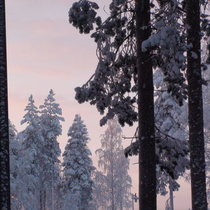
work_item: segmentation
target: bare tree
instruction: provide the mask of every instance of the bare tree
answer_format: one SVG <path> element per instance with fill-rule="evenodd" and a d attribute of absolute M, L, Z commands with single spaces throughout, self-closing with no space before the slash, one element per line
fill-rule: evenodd
<path fill-rule="evenodd" d="M 107 122 L 108 126 L 104 133 L 101 137 L 101 148 L 97 149 L 96 153 L 98 156 L 98 161 L 99 171 L 95 172 L 94 183 L 95 181 L 95 186 L 93 190 L 93 194 L 94 200 L 93 199 L 94 206 L 98 209 L 102 208 L 103 209 L 115 210 L 117 209 L 121 210 L 126 209 L 130 209 L 131 205 L 131 195 L 130 191 L 131 187 L 131 178 L 128 173 L 129 165 L 129 160 L 125 158 L 123 149 L 122 144 L 122 130 L 116 118 Z"/>

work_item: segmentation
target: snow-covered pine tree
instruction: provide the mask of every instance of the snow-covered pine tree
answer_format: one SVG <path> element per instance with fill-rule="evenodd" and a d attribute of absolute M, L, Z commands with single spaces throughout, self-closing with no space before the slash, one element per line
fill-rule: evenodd
<path fill-rule="evenodd" d="M 173 190 L 178 190 L 179 185 L 176 181 L 180 176 L 184 175 L 185 170 L 189 168 L 189 158 L 188 156 L 189 150 L 187 138 L 187 103 L 183 101 L 183 106 L 180 107 L 176 102 L 174 98 L 167 92 L 162 73 L 158 68 L 154 73 L 155 95 L 155 113 L 156 135 L 156 151 L 158 159 L 157 168 L 157 192 L 163 195 L 167 192 L 165 187 L 169 184 L 172 186 Z"/>
<path fill-rule="evenodd" d="M 41 177 L 43 169 L 41 166 L 41 164 L 43 157 L 42 149 L 43 145 L 43 141 L 42 134 L 40 128 L 40 123 L 38 114 L 38 110 L 34 102 L 32 94 L 29 98 L 28 104 L 25 109 L 26 113 L 22 119 L 21 124 L 26 124 L 26 128 L 18 134 L 17 139 L 21 144 L 21 157 L 19 165 L 21 165 L 18 174 L 18 178 L 21 184 L 21 202 L 23 203 L 24 209 L 31 210 L 35 209 L 40 208 L 40 189 L 42 186 L 42 177 Z"/>
<path fill-rule="evenodd" d="M 63 195 L 62 180 L 62 176 L 61 172 L 62 174 L 61 170 L 62 170 L 60 167 L 60 175 L 59 179 L 58 184 L 56 184 L 54 191 L 55 192 L 54 195 L 54 202 L 53 200 L 54 205 L 54 209 L 57 210 L 63 210 L 62 205 L 63 207 Z"/>
<path fill-rule="evenodd" d="M 21 210 L 22 206 L 22 203 L 20 199 L 20 193 L 21 188 L 19 180 L 20 177 L 19 176 L 20 165 L 21 161 L 20 162 L 21 154 L 21 143 L 17 140 L 16 135 L 17 137 L 17 131 L 14 125 L 9 120 L 9 131 L 10 149 L 10 174 L 11 198 L 11 209 L 14 210 Z"/>
<path fill-rule="evenodd" d="M 86 210 L 90 208 L 90 202 L 92 199 L 92 192 L 93 182 L 91 178 L 93 170 L 95 169 L 92 164 L 91 153 L 87 146 L 88 140 L 89 140 L 88 135 L 87 129 L 84 123 L 79 115 L 75 115 L 74 121 L 72 125 L 69 129 L 68 134 L 69 138 L 63 154 L 63 179 L 64 201 L 64 210 L 72 209 L 77 210 Z"/>
<path fill-rule="evenodd" d="M 122 130 L 116 119 L 108 120 L 108 126 L 105 132 L 101 138 L 101 148 L 95 151 L 99 158 L 98 165 L 100 171 L 96 175 L 94 180 L 96 186 L 94 190 L 94 199 L 100 198 L 104 198 L 101 204 L 94 202 L 103 209 L 108 209 L 113 210 L 118 209 L 122 210 L 123 209 L 127 209 L 131 208 L 131 191 L 130 193 L 131 185 L 131 179 L 128 173 L 129 165 L 129 160 L 125 158 L 123 149 L 122 144 Z"/>
<path fill-rule="evenodd" d="M 46 206 L 52 210 L 54 209 L 54 191 L 59 181 L 60 163 L 59 157 L 61 152 L 58 141 L 58 136 L 61 135 L 62 131 L 61 121 L 64 121 L 64 118 L 62 116 L 62 110 L 59 106 L 59 104 L 55 102 L 54 94 L 53 90 L 50 90 L 48 95 L 44 102 L 44 104 L 40 106 L 40 126 L 43 139 L 43 144 L 42 151 L 43 155 L 41 164 L 42 172 L 42 208 L 45 210 Z"/>

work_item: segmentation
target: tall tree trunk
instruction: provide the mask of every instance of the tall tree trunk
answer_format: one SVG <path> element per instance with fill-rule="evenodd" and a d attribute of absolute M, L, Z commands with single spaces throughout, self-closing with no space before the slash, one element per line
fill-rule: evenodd
<path fill-rule="evenodd" d="M 187 74 L 189 97 L 188 101 L 189 107 L 189 117 L 188 115 L 189 123 L 189 132 L 190 154 L 191 178 L 192 205 L 192 210 L 207 210 L 206 188 L 205 163 L 204 137 L 203 128 L 203 110 L 202 93 L 201 70 L 201 64 L 200 41 L 200 32 L 201 34 L 200 25 L 200 1 L 196 0 L 186 0 L 187 16 L 187 38 L 188 44 L 193 46 L 187 54 L 187 61 L 188 63 Z"/>
<path fill-rule="evenodd" d="M 42 201 L 42 190 L 40 190 L 40 199 L 39 197 L 40 203 L 40 210 L 43 210 Z"/>
<path fill-rule="evenodd" d="M 9 142 L 8 109 L 8 105 L 7 84 L 7 69 L 6 48 L 6 33 L 5 12 L 5 0 L 0 0 L 0 209 L 5 210 L 9 210 L 10 208 L 10 178 L 9 157 Z"/>
<path fill-rule="evenodd" d="M 47 198 L 46 193 L 46 189 L 44 189 L 43 202 L 43 210 L 46 210 L 46 196 Z"/>
<path fill-rule="evenodd" d="M 138 79 L 138 105 L 139 133 L 140 150 L 139 157 L 139 199 L 140 203 L 139 208 L 141 210 L 156 210 L 156 172 L 155 149 L 155 144 L 154 121 L 154 111 L 153 88 L 153 77 L 151 57 L 150 52 L 143 52 L 141 48 L 142 42 L 147 39 L 151 35 L 150 20 L 150 0 L 136 0 L 136 27 L 137 49 L 137 57 Z"/>

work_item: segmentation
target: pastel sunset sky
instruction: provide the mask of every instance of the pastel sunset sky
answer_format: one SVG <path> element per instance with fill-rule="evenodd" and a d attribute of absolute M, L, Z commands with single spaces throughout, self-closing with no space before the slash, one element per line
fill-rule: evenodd
<path fill-rule="evenodd" d="M 63 134 L 59 139 L 60 145 L 63 152 L 67 139 L 67 132 L 70 125 L 72 124 L 75 114 L 80 114 L 88 128 L 89 134 L 91 140 L 89 146 L 93 155 L 94 164 L 97 165 L 95 154 L 95 150 L 100 147 L 100 134 L 104 133 L 105 127 L 99 127 L 99 121 L 101 117 L 98 113 L 95 107 L 88 104 L 78 104 L 74 97 L 75 96 L 74 87 L 84 84 L 94 72 L 97 63 L 96 50 L 96 44 L 89 37 L 89 35 L 82 35 L 68 23 L 68 12 L 74 0 L 6 0 L 7 24 L 8 75 L 9 83 L 9 116 L 19 132 L 23 127 L 19 125 L 24 113 L 24 109 L 28 101 L 28 97 L 33 94 L 37 106 L 42 104 L 50 89 L 54 90 L 56 99 L 62 108 L 65 121 L 63 124 Z M 187 210 L 190 206 L 190 186 L 185 183 L 179 192 L 175 194 L 175 210 Z M 136 158 L 131 158 L 130 165 L 130 173 L 133 183 L 132 193 L 138 192 L 138 166 Z M 108 13 L 108 4 L 110 0 L 98 0 L 96 1 L 103 8 L 99 11 L 105 16 L 104 10 Z M 125 127 L 123 130 L 125 136 L 132 136 L 135 130 L 135 126 L 131 128 Z M 165 204 L 165 199 L 158 196 L 158 210 L 164 210 Z M 128 145 L 130 141 L 124 139 L 124 145 Z"/>

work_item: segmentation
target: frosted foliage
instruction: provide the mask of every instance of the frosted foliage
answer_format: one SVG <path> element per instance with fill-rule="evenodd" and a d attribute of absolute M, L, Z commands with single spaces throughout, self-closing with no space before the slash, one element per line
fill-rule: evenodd
<path fill-rule="evenodd" d="M 9 120 L 9 131 L 10 149 L 10 178 L 11 196 L 11 208 L 15 210 L 17 209 L 18 210 L 20 209 L 22 205 L 19 200 L 20 194 L 19 195 L 20 187 L 18 177 L 19 168 L 20 152 L 21 147 L 20 142 L 18 142 L 16 138 L 17 132 L 17 131 L 12 123 Z"/>
<path fill-rule="evenodd" d="M 205 147 L 206 151 L 206 175 L 207 181 L 206 179 L 207 185 L 207 195 L 209 203 L 210 201 L 210 134 L 209 132 L 205 132 L 205 133 L 206 149 Z"/>
<path fill-rule="evenodd" d="M 162 9 L 164 11 L 160 11 L 159 16 L 155 21 L 154 24 L 155 29 L 150 37 L 142 43 L 142 51 L 152 50 L 156 49 L 158 53 L 154 55 L 154 62 L 160 67 L 164 74 L 164 80 L 167 85 L 166 87 L 169 93 L 171 93 L 177 101 L 181 104 L 183 103 L 183 100 L 187 98 L 187 86 L 185 83 L 185 76 L 186 62 L 186 58 L 184 54 L 188 48 L 185 42 L 185 36 L 183 32 L 183 26 L 180 20 L 180 10 L 178 7 L 178 1 L 174 0 Z"/>
<path fill-rule="evenodd" d="M 40 129 L 40 120 L 38 114 L 38 108 L 35 106 L 33 97 L 32 95 L 29 97 L 28 104 L 25 109 L 26 114 L 24 116 L 22 122 L 21 120 L 21 124 L 25 124 L 27 125 L 25 129 L 21 132 L 22 144 L 23 144 L 25 149 L 31 149 L 37 152 L 40 151 L 43 144 L 43 140 L 42 135 Z"/>
<path fill-rule="evenodd" d="M 171 177 L 173 189 L 177 190 L 179 186 L 176 180 L 184 174 L 185 170 L 189 168 L 188 151 L 188 147 L 186 127 L 187 117 L 187 105 L 186 103 L 181 107 L 176 103 L 174 99 L 166 90 L 165 83 L 164 85 L 162 72 L 158 69 L 154 74 L 155 92 L 155 112 L 156 134 L 156 150 L 158 158 L 157 174 L 157 178 L 158 182 L 157 189 L 159 193 L 163 194 L 167 193 L 166 188 L 170 178 Z"/>
<path fill-rule="evenodd" d="M 43 161 L 43 166 L 45 169 L 44 174 L 45 172 L 44 178 L 45 176 L 45 183 L 51 182 L 55 183 L 58 178 L 59 172 L 59 164 L 60 162 L 59 157 L 61 153 L 61 152 L 58 141 L 58 136 L 61 135 L 62 131 L 61 121 L 64 121 L 64 118 L 62 116 L 62 109 L 58 106 L 60 105 L 55 102 L 54 93 L 51 89 L 47 97 L 44 102 L 44 104 L 40 106 L 40 123 L 42 135 L 44 139 L 43 154 L 44 154 Z"/>
<path fill-rule="evenodd" d="M 121 125 L 127 124 L 132 125 L 137 119 L 137 111 L 135 107 L 137 107 L 137 77 L 136 54 L 136 40 L 135 5 L 135 1 L 117 0 L 112 0 L 109 7 L 109 17 L 102 22 L 96 20 L 96 16 L 95 12 L 98 6 L 90 6 L 94 3 L 87 1 L 79 1 L 74 3 L 69 13 L 70 22 L 79 29 L 83 33 L 86 26 L 89 29 L 84 33 L 89 32 L 97 44 L 97 54 L 99 60 L 94 74 L 83 86 L 75 88 L 76 94 L 76 99 L 80 103 L 89 102 L 93 105 L 96 105 L 98 111 L 104 116 L 99 123 L 102 125 L 106 124 L 107 120 L 112 119 L 116 114 Z M 180 105 L 187 96 L 187 87 L 185 82 L 186 58 L 185 53 L 188 48 L 185 44 L 185 36 L 183 22 L 179 15 L 182 15 L 178 6 L 181 7 L 176 0 L 161 9 L 157 8 L 152 8 L 152 36 L 142 44 L 142 50 L 152 50 L 152 54 L 151 61 L 154 67 L 160 67 L 164 74 L 164 81 L 167 85 L 166 87 Z M 91 20 L 89 23 L 79 20 L 84 17 Z M 90 14 L 94 13 L 94 16 L 87 14 L 90 10 Z M 78 14 L 73 16 L 71 14 Z"/>
<path fill-rule="evenodd" d="M 57 190 L 60 178 L 60 159 L 59 159 L 61 152 L 60 147 L 58 142 L 58 138 L 62 133 L 62 127 L 61 122 L 65 120 L 62 116 L 62 110 L 57 102 L 56 104 L 55 95 L 53 91 L 54 90 L 50 90 L 48 95 L 44 101 L 44 105 L 40 105 L 40 126 L 41 132 L 43 139 L 42 154 L 43 154 L 41 163 L 42 173 L 41 178 L 42 176 L 42 186 L 41 191 L 43 203 L 47 208 L 52 209 L 55 203 L 55 193 Z"/>
<path fill-rule="evenodd" d="M 106 187 L 107 189 L 106 182 L 107 180 L 105 175 L 101 172 L 96 170 L 93 174 L 93 183 L 94 181 L 93 190 L 93 196 L 92 205 L 94 210 L 101 209 L 106 209 L 107 203 L 107 194 Z"/>
<path fill-rule="evenodd" d="M 60 121 L 64 120 L 61 116 L 62 112 L 57 103 L 55 103 L 54 94 L 52 90 L 51 90 L 45 102 L 41 107 L 41 112 L 35 105 L 32 94 L 29 98 L 28 104 L 25 109 L 25 114 L 21 123 L 25 125 L 25 129 L 17 134 L 15 128 L 10 124 L 10 151 L 11 157 L 10 161 L 11 165 L 11 191 L 12 209 L 36 210 L 38 208 L 47 208 L 52 209 L 60 206 L 57 195 L 61 194 L 59 186 L 60 182 L 59 172 L 60 174 L 60 162 L 59 160 L 60 150 L 57 138 L 62 132 Z M 57 190 L 57 194 L 53 193 Z"/>
<path fill-rule="evenodd" d="M 207 68 L 207 70 L 203 72 L 204 78 L 208 83 L 206 86 L 203 86 L 203 93 L 204 109 L 204 113 L 205 111 L 204 118 L 204 126 L 206 131 L 209 131 L 210 129 L 210 65 L 208 65 Z"/>
<path fill-rule="evenodd" d="M 23 135 L 19 134 L 16 136 L 14 136 L 14 127 L 11 127 L 11 123 L 10 126 L 10 153 L 11 185 L 11 209 L 14 210 L 26 209 L 27 210 L 35 210 L 36 208 L 36 203 L 37 201 L 34 196 L 35 196 L 36 187 L 37 181 L 37 175 L 35 169 L 32 165 L 32 161 L 34 161 L 33 154 L 31 154 L 28 150 L 24 150 L 22 143 L 22 136 Z"/>
<path fill-rule="evenodd" d="M 36 106 L 34 104 L 34 100 L 32 94 L 29 98 L 28 102 L 29 100 L 29 102 L 25 109 L 26 113 L 24 116 L 22 122 L 21 120 L 21 124 L 25 124 L 23 123 L 30 124 L 36 124 L 36 122 L 38 119 L 38 110 Z"/>
<path fill-rule="evenodd" d="M 209 4 L 209 1 L 207 0 L 205 0 L 201 2 L 205 5 L 201 7 L 201 30 L 203 31 L 202 36 L 202 41 L 201 43 L 203 44 L 202 49 L 202 56 L 203 64 L 205 64 L 209 65 L 210 63 L 210 20 L 209 11 L 209 7 L 205 7 Z M 206 69 L 210 67 L 203 65 L 204 69 Z M 203 47 L 204 46 L 206 47 Z"/>
<path fill-rule="evenodd" d="M 135 46 L 134 35 L 134 19 L 132 14 L 134 9 L 134 6 L 132 2 L 123 0 L 119 1 L 113 0 L 110 5 L 110 16 L 102 24 L 99 18 L 95 22 L 91 22 L 91 27 L 94 31 L 91 35 L 97 44 L 97 53 L 99 60 L 95 73 L 87 83 L 81 87 L 76 87 L 76 98 L 80 104 L 88 100 L 92 104 L 96 105 L 98 111 L 105 116 L 101 119 L 100 124 L 103 125 L 110 119 L 117 115 L 120 123 L 123 125 L 126 123 L 132 125 L 137 119 L 137 114 L 134 105 L 137 98 L 128 94 L 135 91 L 135 87 L 134 76 L 136 80 Z M 87 14 L 82 7 L 89 1 L 80 1 L 74 4 L 70 10 L 69 14 L 75 13 L 79 11 L 76 22 L 80 22 L 78 17 L 83 17 Z M 83 25 L 79 31 L 83 30 Z M 88 10 L 92 11 L 92 8 Z M 79 5 L 80 9 L 77 8 Z M 77 6 L 75 10 L 75 5 Z M 72 18 L 70 14 L 70 19 Z"/>
<path fill-rule="evenodd" d="M 41 185 L 41 175 L 40 171 L 42 170 L 40 166 L 40 162 L 42 159 L 42 151 L 41 151 L 43 144 L 43 140 L 39 124 L 40 123 L 38 114 L 38 110 L 34 103 L 32 94 L 29 98 L 28 104 L 25 109 L 26 113 L 23 118 L 20 124 L 26 124 L 26 128 L 17 135 L 16 141 L 20 146 L 17 154 L 19 154 L 18 160 L 11 166 L 15 168 L 17 184 L 15 191 L 18 193 L 18 197 L 17 201 L 18 205 L 22 206 L 26 209 L 36 209 L 39 198 L 38 196 Z"/>
<path fill-rule="evenodd" d="M 93 192 L 94 197 L 93 204 L 96 209 L 102 208 L 103 209 L 129 209 L 131 206 L 131 195 L 130 191 L 131 187 L 131 179 L 128 174 L 129 164 L 129 160 L 125 158 L 123 149 L 122 144 L 122 131 L 120 126 L 117 122 L 117 119 L 108 121 L 108 126 L 105 132 L 101 138 L 101 148 L 96 151 L 99 159 L 98 164 L 100 171 L 97 171 L 94 175 L 94 183 L 95 181 L 94 190 L 94 194 Z"/>
<path fill-rule="evenodd" d="M 204 113 L 204 126 L 205 142 L 206 160 L 206 167 L 207 187 L 207 193 L 209 203 L 210 201 L 210 88 L 209 84 L 210 78 L 210 65 L 207 65 L 208 69 L 204 72 L 204 78 L 208 81 L 208 85 L 207 86 L 203 86 L 203 95 Z"/>
<path fill-rule="evenodd" d="M 92 172 L 94 169 L 91 158 L 91 153 L 87 146 L 88 141 L 89 141 L 87 129 L 80 116 L 76 115 L 73 123 L 68 132 L 69 139 L 64 151 L 63 156 L 63 183 L 62 183 L 64 194 L 64 209 L 69 209 L 68 206 L 74 206 L 74 210 L 83 210 L 90 208 L 90 202 L 92 199 L 92 187 L 93 183 L 91 179 Z"/>
<path fill-rule="evenodd" d="M 101 21 L 101 19 L 100 17 L 96 17 L 96 13 L 97 14 L 95 10 L 99 9 L 98 5 L 95 3 L 90 1 L 84 0 L 80 0 L 80 1 L 73 3 L 71 10 L 69 12 L 69 22 L 73 24 L 76 28 L 79 28 L 81 34 L 82 33 L 89 33 L 93 28 L 93 24 L 95 24 L 100 25 Z"/>
<path fill-rule="evenodd" d="M 160 69 L 156 69 L 154 74 L 155 96 L 155 128 L 156 146 L 157 168 L 156 172 L 157 182 L 157 192 L 163 195 L 167 193 L 166 188 L 168 184 L 170 179 L 172 180 L 172 186 L 173 190 L 178 190 L 179 185 L 176 181 L 179 177 L 184 175 L 186 169 L 189 169 L 189 160 L 188 156 L 189 150 L 189 146 L 187 140 L 188 135 L 186 121 L 187 123 L 187 105 L 185 101 L 183 101 L 183 106 L 180 107 L 176 102 L 176 100 L 167 91 L 166 85 L 167 85 L 164 81 L 163 73 Z M 133 155 L 137 155 L 139 152 L 139 143 L 140 142 L 136 141 L 126 148 L 125 151 L 126 156 Z"/>

